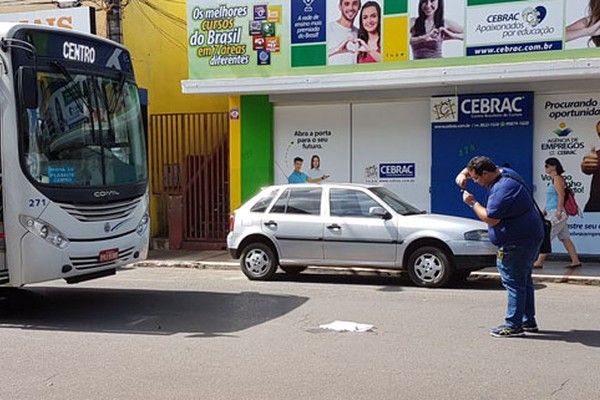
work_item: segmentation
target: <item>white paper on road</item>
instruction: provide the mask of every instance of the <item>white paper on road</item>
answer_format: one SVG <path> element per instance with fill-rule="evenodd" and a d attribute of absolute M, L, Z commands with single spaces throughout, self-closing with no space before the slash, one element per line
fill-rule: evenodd
<path fill-rule="evenodd" d="M 341 332 L 345 331 L 354 332 L 366 332 L 372 330 L 375 326 L 370 324 L 365 324 L 348 321 L 341 321 L 337 320 L 327 324 L 325 324 L 318 326 L 322 329 L 326 329 L 333 330 Z"/>

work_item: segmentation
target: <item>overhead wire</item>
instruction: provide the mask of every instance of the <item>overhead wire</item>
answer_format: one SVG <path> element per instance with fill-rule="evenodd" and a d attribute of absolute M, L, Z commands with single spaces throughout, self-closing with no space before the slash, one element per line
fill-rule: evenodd
<path fill-rule="evenodd" d="M 141 5 L 141 4 L 145 4 L 141 1 L 133 2 L 137 7 L 140 12 L 141 12 L 151 25 L 155 28 L 157 32 L 167 40 L 176 46 L 185 51 L 186 51 L 186 46 L 183 45 L 180 40 L 174 37 L 169 33 L 155 23 L 151 17 L 147 13 Z"/>
<path fill-rule="evenodd" d="M 173 14 L 154 4 L 147 0 L 137 0 L 141 3 L 146 5 L 150 8 L 161 14 L 174 22 L 183 26 L 187 25 L 184 19 L 177 16 Z"/>

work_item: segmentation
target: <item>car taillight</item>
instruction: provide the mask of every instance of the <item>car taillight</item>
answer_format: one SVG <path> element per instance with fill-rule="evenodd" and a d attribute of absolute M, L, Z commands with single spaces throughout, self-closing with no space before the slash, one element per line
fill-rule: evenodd
<path fill-rule="evenodd" d="M 231 214 L 230 216 L 229 227 L 229 231 L 232 232 L 234 230 L 235 218 L 234 214 Z"/>

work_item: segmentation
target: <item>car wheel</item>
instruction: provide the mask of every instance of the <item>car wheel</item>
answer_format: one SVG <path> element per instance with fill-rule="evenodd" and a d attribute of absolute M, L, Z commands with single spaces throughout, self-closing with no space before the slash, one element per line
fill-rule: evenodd
<path fill-rule="evenodd" d="M 244 250 L 240 262 L 242 272 L 251 280 L 268 280 L 272 278 L 277 268 L 277 262 L 273 250 L 268 245 L 261 243 L 255 243 L 248 245 Z"/>
<path fill-rule="evenodd" d="M 289 274 L 298 274 L 307 269 L 307 266 L 280 266 L 281 269 L 285 272 Z"/>
<path fill-rule="evenodd" d="M 419 248 L 412 253 L 409 259 L 407 268 L 410 278 L 417 286 L 424 287 L 439 287 L 445 285 L 449 280 L 452 274 L 452 268 L 448 257 L 446 253 L 438 247 L 428 246 Z"/>

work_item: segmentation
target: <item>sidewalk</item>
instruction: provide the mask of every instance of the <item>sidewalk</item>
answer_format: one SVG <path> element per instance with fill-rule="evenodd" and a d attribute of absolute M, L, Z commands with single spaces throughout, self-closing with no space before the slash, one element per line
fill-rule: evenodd
<path fill-rule="evenodd" d="M 232 259 L 226 250 L 207 250 L 201 251 L 179 250 L 150 250 L 147 260 L 134 263 L 136 267 L 168 267 L 226 269 L 239 269 L 239 260 Z M 539 282 L 545 281 L 565 283 L 576 283 L 590 285 L 600 285 L 600 257 L 582 257 L 582 266 L 574 269 L 566 268 L 569 263 L 568 257 L 560 256 L 549 257 L 542 269 L 534 269 L 533 275 L 534 281 Z M 499 274 L 494 266 L 473 273 L 474 276 L 481 276 L 499 279 Z M 342 269 L 327 269 L 338 271 L 349 271 Z"/>

